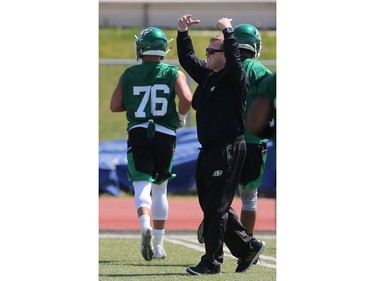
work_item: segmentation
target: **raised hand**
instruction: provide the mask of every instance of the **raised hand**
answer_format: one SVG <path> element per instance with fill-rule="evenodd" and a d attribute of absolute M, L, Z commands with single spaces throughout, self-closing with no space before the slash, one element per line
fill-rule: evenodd
<path fill-rule="evenodd" d="M 228 27 L 232 27 L 231 23 L 232 19 L 226 18 L 222 18 L 218 20 L 217 25 L 216 24 L 217 29 L 222 30 Z"/>
<path fill-rule="evenodd" d="M 188 27 L 194 24 L 199 24 L 200 22 L 200 20 L 198 19 L 196 20 L 192 19 L 192 15 L 191 14 L 187 14 L 180 17 L 177 22 L 178 26 L 178 28 L 177 26 L 178 31 L 182 32 L 188 30 Z"/>

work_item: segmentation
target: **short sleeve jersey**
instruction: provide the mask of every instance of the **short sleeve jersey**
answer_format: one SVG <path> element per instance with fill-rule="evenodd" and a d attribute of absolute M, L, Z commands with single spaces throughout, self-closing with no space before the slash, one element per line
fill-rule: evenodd
<path fill-rule="evenodd" d="M 257 89 L 257 96 L 263 96 L 269 98 L 272 104 L 272 118 L 274 119 L 274 123 L 276 124 L 276 93 L 277 89 L 276 82 L 277 81 L 276 77 L 276 73 L 272 74 L 274 75 L 269 75 L 264 79 L 262 80 Z M 275 139 L 276 137 L 276 129 L 275 125 L 272 128 L 272 133 L 271 138 Z"/>
<path fill-rule="evenodd" d="M 144 123 L 152 119 L 155 123 L 175 131 L 179 125 L 178 115 L 176 107 L 174 88 L 178 74 L 178 67 L 159 62 L 144 62 L 141 64 L 132 66 L 126 70 L 122 75 L 122 91 L 123 103 L 127 112 L 126 114 L 128 122 L 128 131 L 135 125 Z"/>
<path fill-rule="evenodd" d="M 262 80 L 273 73 L 261 63 L 259 61 L 251 59 L 247 59 L 241 58 L 242 65 L 246 72 L 248 77 L 250 86 L 248 92 L 247 91 L 246 103 L 245 116 L 247 116 L 251 104 L 258 92 L 257 88 Z M 263 143 L 267 141 L 267 139 L 262 139 L 256 136 L 248 130 L 245 130 L 245 134 L 244 134 L 246 142 L 249 143 L 256 144 Z"/>
<path fill-rule="evenodd" d="M 264 79 L 262 81 L 259 85 L 257 91 L 257 95 L 259 96 L 263 96 L 267 97 L 271 100 L 274 101 L 276 98 L 276 73 L 272 74 L 274 75 L 268 76 Z"/>

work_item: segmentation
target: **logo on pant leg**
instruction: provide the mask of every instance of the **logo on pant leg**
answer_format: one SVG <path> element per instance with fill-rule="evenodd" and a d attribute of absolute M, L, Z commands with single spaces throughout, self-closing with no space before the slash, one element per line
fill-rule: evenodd
<path fill-rule="evenodd" d="M 223 171 L 221 170 L 218 170 L 214 171 L 215 172 L 211 175 L 214 177 L 218 177 L 222 175 Z"/>

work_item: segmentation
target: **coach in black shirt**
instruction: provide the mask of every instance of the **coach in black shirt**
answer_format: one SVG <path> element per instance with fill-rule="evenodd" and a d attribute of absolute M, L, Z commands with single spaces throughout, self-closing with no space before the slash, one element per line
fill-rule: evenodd
<path fill-rule="evenodd" d="M 199 201 L 204 214 L 204 226 L 203 235 L 205 243 L 205 253 L 197 266 L 186 268 L 187 272 L 193 275 L 210 274 L 220 273 L 220 266 L 223 261 L 223 245 L 225 241 L 232 254 L 238 258 L 238 265 L 235 272 L 243 272 L 249 269 L 264 248 L 261 242 L 252 238 L 240 222 L 234 210 L 231 206 L 237 187 L 246 152 L 246 146 L 243 135 L 245 126 L 245 120 L 244 116 L 246 95 L 248 88 L 246 74 L 241 65 L 240 54 L 238 44 L 233 34 L 233 30 L 229 18 L 222 18 L 217 23 L 217 27 L 224 33 L 211 38 L 206 53 L 207 60 L 198 59 L 194 51 L 191 39 L 188 33 L 188 27 L 193 24 L 198 24 L 201 20 L 193 20 L 191 15 L 183 15 L 178 21 L 177 49 L 180 64 L 198 85 L 193 97 L 192 106 L 196 111 L 196 118 L 198 139 L 202 147 L 198 157 L 196 172 L 196 183 Z"/>

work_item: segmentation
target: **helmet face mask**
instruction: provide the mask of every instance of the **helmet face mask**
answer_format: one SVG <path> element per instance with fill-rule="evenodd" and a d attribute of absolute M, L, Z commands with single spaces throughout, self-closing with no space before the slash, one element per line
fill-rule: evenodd
<path fill-rule="evenodd" d="M 165 34 L 161 29 L 154 27 L 148 27 L 140 32 L 138 36 L 136 36 L 136 58 L 137 60 L 141 59 L 144 55 L 154 55 L 159 56 L 163 59 L 167 53 L 167 48 L 168 42 L 167 38 Z"/>
<path fill-rule="evenodd" d="M 234 35 L 239 45 L 240 50 L 241 49 L 246 49 L 252 51 L 255 55 L 255 59 L 258 59 L 260 55 L 262 46 L 262 42 L 260 33 L 257 28 L 249 24 L 239 24 L 241 25 L 237 25 L 234 29 Z"/>

